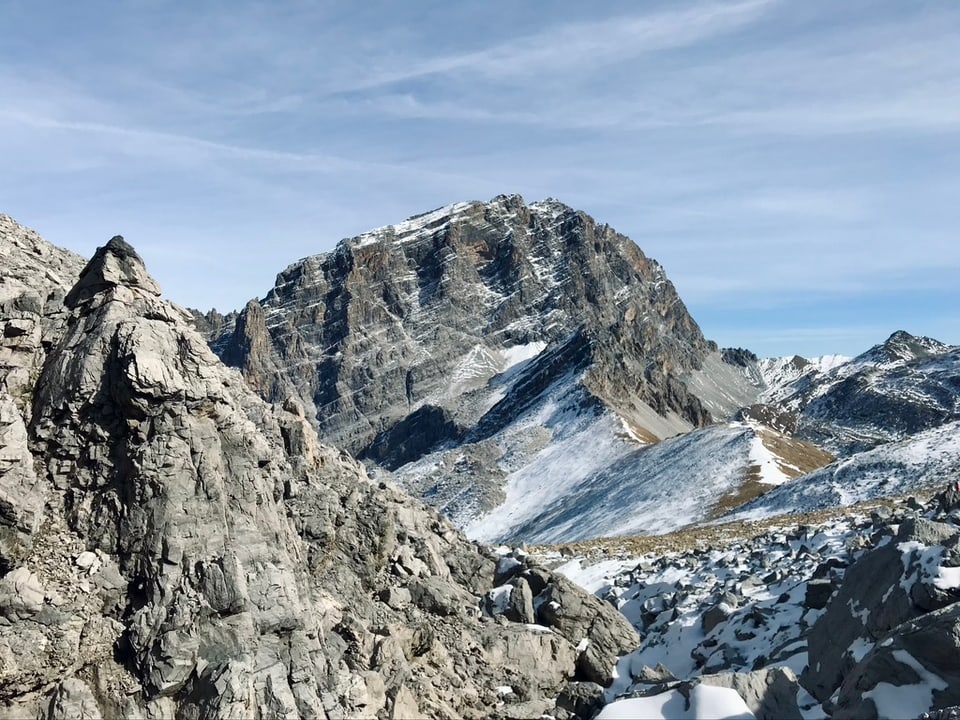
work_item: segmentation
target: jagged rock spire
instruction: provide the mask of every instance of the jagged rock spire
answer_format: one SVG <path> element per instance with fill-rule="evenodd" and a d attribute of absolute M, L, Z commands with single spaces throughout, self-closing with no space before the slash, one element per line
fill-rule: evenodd
<path fill-rule="evenodd" d="M 66 306 L 72 309 L 95 295 L 112 289 L 118 286 L 124 286 L 139 289 L 155 296 L 161 296 L 160 286 L 149 274 L 142 259 L 130 244 L 126 242 L 122 236 L 116 235 L 105 245 L 99 248 L 81 273 L 79 280 L 65 299 Z"/>

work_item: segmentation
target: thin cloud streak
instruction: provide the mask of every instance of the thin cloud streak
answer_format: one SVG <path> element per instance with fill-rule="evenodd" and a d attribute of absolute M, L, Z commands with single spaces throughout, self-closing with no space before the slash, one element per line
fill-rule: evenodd
<path fill-rule="evenodd" d="M 688 10 L 670 11 L 649 17 L 618 17 L 596 22 L 584 22 L 555 26 L 540 33 L 512 39 L 508 42 L 481 50 L 438 57 L 412 63 L 405 67 L 359 79 L 340 91 L 357 92 L 436 75 L 465 72 L 489 79 L 510 80 L 533 76 L 545 70 L 561 72 L 605 65 L 657 51 L 687 46 L 739 28 L 754 21 L 775 4 L 776 0 L 745 0 L 740 2 L 700 4 Z"/>
<path fill-rule="evenodd" d="M 39 129 L 59 130 L 84 134 L 100 135 L 132 140 L 139 143 L 132 148 L 120 148 L 137 155 L 169 157 L 172 151 L 192 164 L 201 165 L 205 157 L 198 152 L 223 158 L 277 164 L 291 168 L 326 174 L 331 174 L 345 171 L 364 172 L 379 171 L 404 176 L 416 175 L 440 180 L 463 179 L 461 175 L 423 169 L 409 164 L 363 161 L 327 154 L 283 151 L 224 143 L 179 134 L 93 122 L 63 120 L 0 109 L 0 119 L 6 119 L 17 124 Z"/>

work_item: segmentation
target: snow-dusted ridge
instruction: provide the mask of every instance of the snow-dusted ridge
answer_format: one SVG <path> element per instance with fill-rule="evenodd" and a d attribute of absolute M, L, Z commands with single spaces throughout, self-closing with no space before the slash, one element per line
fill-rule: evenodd
<path fill-rule="evenodd" d="M 760 402 L 775 403 L 783 401 L 797 392 L 797 383 L 802 379 L 813 379 L 835 371 L 852 360 L 849 356 L 837 355 L 828 355 L 810 359 L 797 356 L 761 359 L 757 366 L 766 389 L 759 396 Z"/>
<path fill-rule="evenodd" d="M 838 461 L 819 470 L 782 485 L 737 511 L 727 518 L 731 520 L 754 520 L 789 513 L 804 512 L 852 505 L 867 500 L 938 488 L 960 479 L 960 422 L 952 422 Z"/>
<path fill-rule="evenodd" d="M 415 215 L 402 222 L 384 226 L 366 232 L 345 242 L 354 248 L 360 248 L 384 240 L 401 242 L 426 230 L 435 231 L 440 229 L 446 224 L 452 221 L 463 211 L 480 203 L 472 202 L 457 202 L 428 212 Z"/>
<path fill-rule="evenodd" d="M 802 473 L 786 458 L 776 454 L 771 438 L 779 438 L 807 463 L 812 449 L 751 423 L 718 424 L 674 437 L 650 446 L 638 446 L 631 440 L 616 436 L 616 418 L 600 415 L 588 420 L 570 418 L 572 431 L 548 445 L 527 466 L 507 476 L 505 500 L 490 512 L 465 525 L 468 535 L 482 541 L 566 542 L 595 537 L 664 533 L 708 520 L 717 514 L 752 481 L 767 486 L 779 485 Z"/>

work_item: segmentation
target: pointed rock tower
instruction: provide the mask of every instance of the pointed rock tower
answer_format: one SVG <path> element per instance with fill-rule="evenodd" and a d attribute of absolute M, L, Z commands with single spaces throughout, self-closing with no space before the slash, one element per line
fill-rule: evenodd
<path fill-rule="evenodd" d="M 19 452 L 32 460 L 31 492 L 5 493 L 2 518 L 35 518 L 17 528 L 17 542 L 5 550 L 0 589 L 0 695 L 9 713 L 53 718 L 82 717 L 527 717 L 553 710 L 556 698 L 572 680 L 609 681 L 617 655 L 633 649 L 639 638 L 620 613 L 538 568 L 517 567 L 497 582 L 550 594 L 552 612 L 490 622 L 502 609 L 486 597 L 494 587 L 495 562 L 432 511 L 387 485 L 372 483 L 354 460 L 319 442 L 296 401 L 272 407 L 253 394 L 236 371 L 224 367 L 193 328 L 190 314 L 165 301 L 136 252 L 118 237 L 95 254 L 66 298 L 63 328 L 51 341 L 32 395 Z M 497 689 L 511 685 L 517 705 L 505 706 Z M 576 608 L 576 618 L 567 618 L 554 606 Z"/>

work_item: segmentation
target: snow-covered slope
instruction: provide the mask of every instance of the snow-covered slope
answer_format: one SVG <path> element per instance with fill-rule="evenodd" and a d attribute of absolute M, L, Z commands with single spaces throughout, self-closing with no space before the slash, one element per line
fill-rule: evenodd
<path fill-rule="evenodd" d="M 792 397 L 798 402 L 798 390 L 814 383 L 820 378 L 850 361 L 850 357 L 839 355 L 828 355 L 810 359 L 797 356 L 762 359 L 758 363 L 758 370 L 765 388 L 759 398 L 760 402 L 784 405 L 786 409 L 798 410 L 798 407 L 783 401 Z"/>
<path fill-rule="evenodd" d="M 955 421 L 917 434 L 900 441 L 889 443 L 835 462 L 819 470 L 783 485 L 743 507 L 727 519 L 756 519 L 784 514 L 851 505 L 865 500 L 942 487 L 960 479 L 960 422 Z"/>
<path fill-rule="evenodd" d="M 696 431 L 677 414 L 660 415 L 652 408 L 635 404 L 630 422 L 588 394 L 579 378 L 583 364 L 570 360 L 580 351 L 572 341 L 565 348 L 517 352 L 518 362 L 500 374 L 479 383 L 459 403 L 480 403 L 486 412 L 467 434 L 393 470 L 402 487 L 438 507 L 474 538 L 484 541 L 558 542 L 613 535 L 661 533 L 717 516 L 784 481 L 825 465 L 832 457 L 805 443 L 796 441 L 755 423 L 719 423 Z M 730 393 L 741 392 L 746 376 L 714 355 L 697 375 L 695 388 L 715 388 L 715 406 L 739 407 Z M 493 367 L 486 354 L 471 367 Z"/>
<path fill-rule="evenodd" d="M 778 484 L 828 462 L 830 458 L 811 446 L 750 423 L 723 423 L 686 433 L 649 446 L 638 445 L 618 417 L 599 408 L 583 413 L 575 396 L 566 404 L 551 404 L 530 415 L 525 422 L 491 439 L 490 451 L 481 457 L 500 473 L 504 487 L 502 501 L 487 513 L 476 513 L 469 503 L 462 503 L 454 482 L 443 509 L 464 526 L 468 536 L 483 541 L 566 542 L 595 537 L 662 533 L 715 517 Z M 435 468 L 443 462 L 468 463 L 463 447 L 446 456 L 439 453 L 400 469 L 399 476 L 406 485 L 446 476 Z M 527 451 L 519 467 L 510 466 L 518 447 Z M 439 488 L 424 491 L 420 493 L 433 500 L 443 491 Z M 541 448 L 532 452 L 538 437 Z"/>

